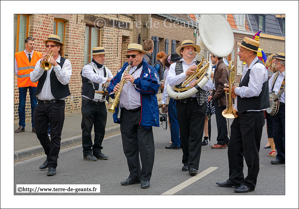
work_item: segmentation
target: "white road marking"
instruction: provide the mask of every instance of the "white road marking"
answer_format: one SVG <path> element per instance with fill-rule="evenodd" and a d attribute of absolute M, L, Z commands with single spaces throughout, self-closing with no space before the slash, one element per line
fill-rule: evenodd
<path fill-rule="evenodd" d="M 209 167 L 209 168 L 205 170 L 193 177 L 192 177 L 189 179 L 185 181 L 173 188 L 161 194 L 164 195 L 172 195 L 187 187 L 195 182 L 200 179 L 212 172 L 216 170 L 219 167 Z"/>

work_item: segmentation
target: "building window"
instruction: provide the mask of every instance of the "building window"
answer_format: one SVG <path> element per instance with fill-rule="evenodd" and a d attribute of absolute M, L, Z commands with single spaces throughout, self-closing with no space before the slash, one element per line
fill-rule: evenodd
<path fill-rule="evenodd" d="M 176 40 L 172 40 L 171 45 L 171 52 L 172 54 L 176 53 Z"/>
<path fill-rule="evenodd" d="M 156 57 L 159 52 L 159 37 L 155 36 L 153 36 L 152 39 L 154 42 L 154 49 L 152 55 L 152 64 L 153 66 L 156 61 L 157 60 Z"/>
<path fill-rule="evenodd" d="M 92 52 L 92 48 L 95 47 L 99 47 L 100 45 L 100 30 L 97 29 L 97 28 L 90 26 L 86 26 L 85 31 L 85 42 L 84 59 L 84 65 L 90 63 L 88 62 L 91 62 L 92 55 L 91 57 Z"/>
<path fill-rule="evenodd" d="M 165 50 L 166 56 L 168 54 L 169 40 L 167 39 L 165 39 Z"/>
<path fill-rule="evenodd" d="M 264 15 L 259 14 L 257 15 L 256 16 L 257 23 L 258 25 L 259 31 L 261 31 L 265 33 L 266 33 L 266 16 Z"/>
<path fill-rule="evenodd" d="M 245 14 L 238 14 L 233 16 L 235 17 L 236 24 L 239 30 L 245 30 Z"/>
<path fill-rule="evenodd" d="M 64 21 L 60 19 L 54 19 L 54 34 L 59 36 L 61 40 L 62 43 L 64 43 L 65 39 L 65 21 Z"/>
<path fill-rule="evenodd" d="M 29 15 L 23 15 L 25 14 L 19 15 L 15 14 L 14 17 L 14 38 L 15 48 L 15 52 L 23 51 L 25 48 L 25 40 L 28 36 L 29 30 Z"/>
<path fill-rule="evenodd" d="M 279 24 L 281 28 L 282 34 L 285 35 L 285 19 L 278 19 Z"/>

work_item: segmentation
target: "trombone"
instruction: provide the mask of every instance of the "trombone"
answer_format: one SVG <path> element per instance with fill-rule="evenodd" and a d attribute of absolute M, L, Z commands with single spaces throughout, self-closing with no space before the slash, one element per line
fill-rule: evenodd
<path fill-rule="evenodd" d="M 53 51 L 51 51 L 50 54 L 47 54 L 44 60 L 44 61 L 41 62 L 41 68 L 45 70 L 46 71 L 50 70 L 52 67 L 51 63 L 49 62 L 53 55 Z"/>

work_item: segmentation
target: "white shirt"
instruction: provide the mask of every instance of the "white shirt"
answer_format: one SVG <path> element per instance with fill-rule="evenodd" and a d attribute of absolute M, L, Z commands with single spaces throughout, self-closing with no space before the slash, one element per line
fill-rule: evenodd
<path fill-rule="evenodd" d="M 169 70 L 169 68 L 165 68 L 167 69 L 164 71 L 164 88 L 162 96 L 162 102 L 160 103 L 165 104 L 166 104 L 167 98 L 168 97 L 167 90 L 168 77 L 167 77 Z"/>
<path fill-rule="evenodd" d="M 279 93 L 281 85 L 285 77 L 285 71 L 281 73 L 278 70 L 278 74 L 279 73 L 273 88 L 273 92 L 275 92 L 275 96 L 276 95 Z M 273 74 L 269 81 L 269 93 L 271 93 L 272 91 L 272 83 L 274 79 L 274 75 L 276 74 Z M 280 97 L 279 101 L 285 103 L 285 93 L 284 91 Z"/>
<path fill-rule="evenodd" d="M 123 90 L 120 95 L 120 107 L 130 110 L 135 109 L 141 106 L 141 96 L 139 92 L 137 91 L 136 90 L 134 86 L 135 84 L 130 83 L 132 82 L 127 81 L 127 83 L 125 83 L 122 90 Z M 143 67 L 140 67 L 137 71 L 137 66 L 131 67 L 129 74 L 133 74 L 132 75 L 135 79 L 140 77 Z M 127 70 L 128 66 L 127 68 L 124 70 Z"/>
<path fill-rule="evenodd" d="M 255 97 L 259 96 L 262 90 L 263 83 L 267 81 L 268 79 L 268 71 L 264 65 L 259 63 L 255 64 L 258 59 L 257 55 L 256 57 L 251 63 L 249 67 L 248 68 L 248 64 L 245 65 L 242 77 L 240 81 L 241 82 L 249 69 L 251 69 L 249 76 L 249 81 L 248 86 L 236 87 L 235 90 L 235 94 L 240 96 L 242 98 L 246 98 Z M 237 96 L 235 99 L 235 107 L 234 107 L 238 112 L 237 105 Z M 261 110 L 247 110 L 250 111 L 263 111 Z"/>
<path fill-rule="evenodd" d="M 96 64 L 92 62 L 93 65 L 97 71 L 97 73 L 95 73 L 93 67 L 89 64 L 85 65 L 82 70 L 82 76 L 86 78 L 95 83 L 99 83 L 99 88 L 96 90 L 98 91 L 103 91 L 102 84 L 108 84 L 107 79 L 109 78 L 113 78 L 113 76 L 110 70 L 106 67 L 105 66 L 106 72 L 106 77 L 104 77 L 104 64 L 101 68 L 97 68 Z M 81 96 L 90 99 L 90 98 L 86 97 L 88 96 L 83 95 Z M 95 99 L 94 99 L 94 101 L 99 101 Z M 104 101 L 103 98 L 102 101 Z"/>
<path fill-rule="evenodd" d="M 51 100 L 55 99 L 51 92 L 50 73 L 54 70 L 58 80 L 61 84 L 66 85 L 69 83 L 72 73 L 72 68 L 71 63 L 67 58 L 64 63 L 63 68 L 61 68 L 59 64 L 54 67 L 53 65 L 51 69 L 47 71 L 47 76 L 42 89 L 40 93 L 37 96 L 38 99 L 43 100 Z M 37 61 L 35 68 L 30 74 L 30 78 L 32 82 L 37 82 L 44 72 L 44 71 L 40 66 L 41 59 Z M 61 57 L 60 54 L 56 60 L 57 63 L 61 63 L 60 62 Z M 65 98 L 60 99 L 64 101 Z"/>
<path fill-rule="evenodd" d="M 179 61 L 183 61 L 182 64 L 183 69 L 183 73 L 176 75 L 175 69 L 176 65 L 176 63 L 171 64 L 168 74 L 168 84 L 173 87 L 174 86 L 179 84 L 185 80 L 187 76 L 186 76 L 185 72 L 187 71 L 190 66 L 195 65 L 196 65 L 196 61 L 195 57 L 189 65 L 188 65 L 183 58 Z M 209 90 L 213 90 L 214 85 L 210 77 L 208 81 L 203 87 L 202 90 L 209 91 Z M 196 94 L 194 94 L 190 97 L 196 97 Z M 187 86 L 190 86 L 191 81 Z M 194 78 L 193 82 L 195 80 Z"/>
<path fill-rule="evenodd" d="M 33 53 L 34 51 L 33 49 L 31 53 L 30 53 L 26 51 L 26 48 L 24 51 L 29 61 L 29 53 L 32 60 Z M 15 70 L 14 68 L 15 71 L 16 76 L 18 73 L 18 65 L 16 59 L 15 60 Z"/>

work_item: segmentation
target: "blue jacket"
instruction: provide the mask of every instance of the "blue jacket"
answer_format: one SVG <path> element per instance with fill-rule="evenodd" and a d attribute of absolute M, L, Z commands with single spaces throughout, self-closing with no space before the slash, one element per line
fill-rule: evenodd
<path fill-rule="evenodd" d="M 160 85 L 159 81 L 159 77 L 155 69 L 147 63 L 145 59 L 143 59 L 143 68 L 141 74 L 139 78 L 135 79 L 133 85 L 138 92 L 140 93 L 141 97 L 141 119 L 139 125 L 141 126 L 148 127 L 155 126 L 159 127 L 159 112 L 157 99 L 156 95 L 158 91 Z M 108 92 L 110 97 L 114 98 L 114 94 L 113 90 L 116 85 L 120 82 L 122 75 L 124 71 L 128 65 L 127 61 L 123 66 L 118 72 L 116 76 L 112 79 L 108 88 Z M 117 106 L 113 115 L 114 123 L 121 123 L 121 119 L 117 117 L 119 109 Z"/>

